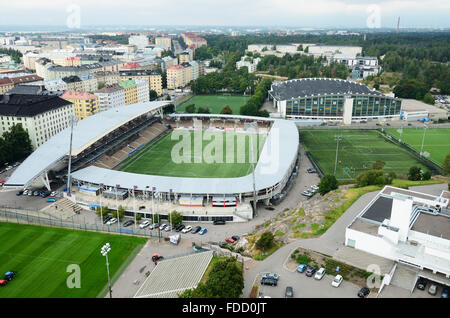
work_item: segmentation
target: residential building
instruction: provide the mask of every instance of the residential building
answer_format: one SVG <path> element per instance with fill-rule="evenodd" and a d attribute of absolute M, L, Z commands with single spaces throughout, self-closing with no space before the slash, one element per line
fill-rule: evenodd
<path fill-rule="evenodd" d="M 99 71 L 94 73 L 94 75 L 97 79 L 98 85 L 102 85 L 107 86 L 111 85 L 116 84 L 120 81 L 120 76 L 118 72 L 104 71 Z"/>
<path fill-rule="evenodd" d="M 184 51 L 185 52 L 183 52 L 178 55 L 179 62 L 180 64 L 185 63 L 189 63 L 191 60 L 190 55 L 189 53 Z"/>
<path fill-rule="evenodd" d="M 239 69 L 242 67 L 247 67 L 248 69 L 248 73 L 253 73 L 257 70 L 257 66 L 260 61 L 260 58 L 256 58 L 254 59 L 251 57 L 247 56 L 243 56 L 240 61 L 236 62 L 236 68 Z"/>
<path fill-rule="evenodd" d="M 0 95 L 1 95 L 7 92 L 13 88 L 14 86 L 15 85 L 13 80 L 9 78 L 0 78 Z"/>
<path fill-rule="evenodd" d="M 149 90 L 153 90 L 157 92 L 158 96 L 162 96 L 162 75 L 156 71 L 148 70 L 129 70 L 125 71 L 119 71 L 121 81 L 122 80 L 129 80 L 142 79 L 147 81 L 148 83 Z"/>
<path fill-rule="evenodd" d="M 44 81 L 45 88 L 50 91 L 66 91 L 68 90 L 68 86 L 67 83 L 60 78 L 57 79 Z"/>
<path fill-rule="evenodd" d="M 156 37 L 155 40 L 155 45 L 158 46 L 165 46 L 170 48 L 171 46 L 171 38 L 169 37 Z"/>
<path fill-rule="evenodd" d="M 118 83 L 124 90 L 125 96 L 125 104 L 128 105 L 138 103 L 138 93 L 137 86 L 134 80 L 125 80 Z"/>
<path fill-rule="evenodd" d="M 194 48 L 198 48 L 202 46 L 206 46 L 207 45 L 207 41 L 203 38 L 199 36 L 195 33 L 189 32 L 185 32 L 187 33 L 182 33 L 182 37 L 186 45 Z"/>
<path fill-rule="evenodd" d="M 128 40 L 129 44 L 134 45 L 139 49 L 142 49 L 149 45 L 149 40 L 147 36 L 143 35 L 131 35 Z"/>
<path fill-rule="evenodd" d="M 146 80 L 138 78 L 137 77 L 134 81 L 137 87 L 137 97 L 138 103 L 147 102 L 149 101 L 149 82 Z"/>
<path fill-rule="evenodd" d="M 175 65 L 168 68 L 167 69 L 167 88 L 170 89 L 174 89 L 184 87 L 186 84 L 186 77 L 184 68 L 181 64 L 179 65 Z"/>
<path fill-rule="evenodd" d="M 99 111 L 104 111 L 113 108 L 125 105 L 125 90 L 119 85 L 116 83 L 111 85 L 106 86 L 101 89 L 97 90 L 94 94 L 98 97 L 98 101 Z"/>
<path fill-rule="evenodd" d="M 10 95 L 0 95 L 0 133 L 10 130 L 12 125 L 20 123 L 24 129 L 28 132 L 34 150 L 50 138 L 69 126 L 70 116 L 74 116 L 74 104 L 57 96 L 33 95 L 28 95 L 12 94 Z"/>
<path fill-rule="evenodd" d="M 98 100 L 97 96 L 86 92 L 67 91 L 60 97 L 74 104 L 75 114 L 78 118 L 79 121 L 85 118 L 98 112 L 99 111 L 98 104 Z"/>
<path fill-rule="evenodd" d="M 167 57 L 162 58 L 163 62 L 162 66 L 162 70 L 165 71 L 169 68 L 175 65 L 179 65 L 178 60 L 176 57 L 165 56 Z"/>
<path fill-rule="evenodd" d="M 332 58 L 330 59 L 330 63 L 334 62 L 339 63 L 345 64 L 352 72 L 352 79 L 364 79 L 370 76 L 378 74 L 381 68 L 378 62 L 377 57 L 364 56 L 355 56 L 340 54 L 334 54 Z"/>

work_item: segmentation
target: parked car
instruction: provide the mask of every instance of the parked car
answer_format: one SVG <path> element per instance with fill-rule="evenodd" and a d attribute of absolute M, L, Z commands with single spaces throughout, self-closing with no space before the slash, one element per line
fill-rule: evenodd
<path fill-rule="evenodd" d="M 129 220 L 123 223 L 123 227 L 127 227 L 133 225 L 135 223 L 134 220 Z"/>
<path fill-rule="evenodd" d="M 172 226 L 168 225 L 170 226 L 167 226 L 163 229 L 167 232 L 172 231 Z"/>
<path fill-rule="evenodd" d="M 175 226 L 174 229 L 176 232 L 180 232 L 184 227 L 185 229 L 185 225 L 181 224 L 179 224 Z"/>
<path fill-rule="evenodd" d="M 421 277 L 421 279 L 420 277 L 417 283 L 417 288 L 420 290 L 425 290 L 425 288 L 427 284 L 427 279 Z"/>
<path fill-rule="evenodd" d="M 316 268 L 312 266 L 308 266 L 308 268 L 306 270 L 305 274 L 307 277 L 311 277 L 316 271 Z"/>
<path fill-rule="evenodd" d="M 214 220 L 213 223 L 215 225 L 225 225 L 226 221 L 225 223 L 225 220 Z"/>
<path fill-rule="evenodd" d="M 438 289 L 437 285 L 433 283 L 429 288 L 428 291 L 429 294 L 434 296 L 435 295 L 437 294 L 437 289 Z"/>
<path fill-rule="evenodd" d="M 25 192 L 21 190 L 20 190 L 16 192 L 16 196 L 19 196 L 23 194 Z"/>
<path fill-rule="evenodd" d="M 118 222 L 117 218 L 110 218 L 112 219 L 108 220 L 106 224 L 109 225 L 110 225 L 114 224 Z"/>
<path fill-rule="evenodd" d="M 159 228 L 160 230 L 164 230 L 164 228 L 168 225 L 166 224 L 162 224 Z"/>
<path fill-rule="evenodd" d="M 285 292 L 285 297 L 288 298 L 292 298 L 293 296 L 293 288 L 291 286 L 287 286 Z"/>
<path fill-rule="evenodd" d="M 444 288 L 441 294 L 441 298 L 448 298 L 449 291 L 448 288 Z"/>
<path fill-rule="evenodd" d="M 34 191 L 33 194 L 33 196 L 39 196 L 39 191 Z"/>
<path fill-rule="evenodd" d="M 235 241 L 235 242 L 239 240 L 241 238 L 239 236 L 235 235 L 230 237 Z"/>
<path fill-rule="evenodd" d="M 155 262 L 163 258 L 164 257 L 156 253 L 155 252 L 152 256 L 152 261 Z"/>
<path fill-rule="evenodd" d="M 26 194 L 29 196 L 33 196 L 33 191 L 32 190 L 28 190 L 30 191 Z"/>
<path fill-rule="evenodd" d="M 26 188 L 23 192 L 23 195 L 28 195 L 29 190 L 27 189 Z"/>
<path fill-rule="evenodd" d="M 309 192 L 311 191 L 306 190 L 302 192 L 301 193 L 301 194 L 308 197 L 312 197 L 313 195 L 313 193 Z"/>
<path fill-rule="evenodd" d="M 316 185 L 312 185 L 311 188 L 315 190 L 319 190 L 319 187 Z"/>
<path fill-rule="evenodd" d="M 279 275 L 275 273 L 266 273 L 262 275 L 262 278 L 269 278 L 274 279 L 278 281 L 279 279 Z"/>
<path fill-rule="evenodd" d="M 192 234 L 194 234 L 198 233 L 201 229 L 201 227 L 199 226 L 195 226 L 191 231 Z"/>
<path fill-rule="evenodd" d="M 10 281 L 15 278 L 16 274 L 16 272 L 12 271 L 8 271 L 10 272 L 6 272 L 4 278 L 5 279 L 3 280 Z"/>
<path fill-rule="evenodd" d="M 314 279 L 319 280 L 321 280 L 325 274 L 326 273 L 325 268 L 320 268 L 316 273 L 314 277 Z"/>
<path fill-rule="evenodd" d="M 361 288 L 357 295 L 359 296 L 357 297 L 363 298 L 367 297 L 370 293 L 370 290 L 366 287 L 362 287 L 364 288 Z"/>
<path fill-rule="evenodd" d="M 159 223 L 154 223 L 150 225 L 150 229 L 152 230 L 157 228 L 158 224 Z"/>
<path fill-rule="evenodd" d="M 151 222 L 150 224 L 150 221 L 146 220 L 140 224 L 139 226 L 142 230 L 143 229 L 147 227 L 150 226 Z"/>
<path fill-rule="evenodd" d="M 225 238 L 225 241 L 228 243 L 233 244 L 235 241 L 231 238 Z"/>
<path fill-rule="evenodd" d="M 207 232 L 207 228 L 203 228 L 199 231 L 199 235 L 203 235 Z"/>
<path fill-rule="evenodd" d="M 307 266 L 306 264 L 300 264 L 297 268 L 297 272 L 302 273 L 306 270 Z"/>
<path fill-rule="evenodd" d="M 7 285 L 7 281 L 5 280 L 0 280 L 0 286 L 6 286 Z"/>
<path fill-rule="evenodd" d="M 277 286 L 277 280 L 276 280 L 272 278 L 262 278 L 261 281 L 261 285 Z"/>
<path fill-rule="evenodd" d="M 141 206 L 140 205 L 139 210 L 145 210 L 145 206 Z"/>
<path fill-rule="evenodd" d="M 185 227 L 182 231 L 182 233 L 187 233 L 191 231 L 192 230 L 192 226 L 189 226 Z"/>
<path fill-rule="evenodd" d="M 340 275 L 336 275 L 336 276 L 333 280 L 331 284 L 334 287 L 339 287 L 343 280 L 343 277 Z"/>
<path fill-rule="evenodd" d="M 56 199 L 54 198 L 49 198 L 45 201 L 48 202 L 56 202 Z"/>
<path fill-rule="evenodd" d="M 307 171 L 309 173 L 316 173 L 317 172 L 316 169 L 312 168 L 308 168 Z"/>
<path fill-rule="evenodd" d="M 105 224 L 113 218 L 110 216 L 106 216 L 103 220 L 103 224 Z"/>

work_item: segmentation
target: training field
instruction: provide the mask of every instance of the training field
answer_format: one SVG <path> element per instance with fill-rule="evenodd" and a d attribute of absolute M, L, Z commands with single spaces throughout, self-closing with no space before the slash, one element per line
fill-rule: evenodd
<path fill-rule="evenodd" d="M 336 142 L 334 136 L 338 134 L 343 136 L 339 143 L 338 162 L 336 172 L 337 179 L 342 180 L 350 180 L 355 178 L 359 173 L 371 169 L 373 163 L 377 160 L 382 160 L 387 164 L 383 167 L 385 171 L 393 171 L 400 175 L 406 175 L 410 167 L 416 165 L 425 168 L 415 157 L 406 150 L 388 141 L 375 130 L 300 130 L 300 141 L 311 154 L 317 163 L 325 174 L 333 174 L 334 170 L 336 151 Z"/>
<path fill-rule="evenodd" d="M 227 105 L 231 107 L 232 113 L 236 115 L 240 114 L 240 107 L 244 105 L 250 97 L 244 96 L 232 96 L 210 95 L 199 95 L 194 97 L 177 107 L 176 112 L 185 112 L 185 107 L 191 104 L 195 104 L 195 108 L 197 112 L 198 107 L 209 108 L 210 113 L 220 114 L 221 110 Z"/>
<path fill-rule="evenodd" d="M 146 147 L 129 159 L 120 170 L 123 171 L 144 174 L 179 177 L 229 178 L 245 176 L 251 173 L 252 169 L 252 165 L 249 157 L 250 141 L 249 135 L 217 132 L 212 133 L 211 139 L 202 141 L 202 152 L 198 156 L 198 151 L 194 151 L 196 144 L 200 144 L 200 142 L 194 142 L 194 132 L 185 130 L 181 132 L 185 137 L 178 136 L 179 139 L 172 140 L 172 135 L 177 136 L 181 130 L 173 131 L 155 143 Z M 264 135 L 258 135 L 257 141 L 259 149 L 262 150 L 266 136 Z M 183 148 L 188 150 L 180 149 L 182 144 L 187 145 L 183 140 L 187 141 L 191 147 L 190 156 L 188 146 Z M 216 151 L 213 148 L 217 149 L 217 160 L 211 163 L 212 156 L 205 155 L 210 154 L 216 155 Z M 224 135 L 231 135 L 232 141 L 226 142 L 227 138 Z M 243 147 L 239 147 L 240 151 L 237 151 L 240 139 L 243 143 Z M 176 161 L 181 157 L 185 159 L 182 163 Z M 227 160 L 227 154 L 232 154 L 228 156 L 233 160 Z M 219 142 L 221 136 L 224 142 Z M 174 159 L 172 159 L 172 151 L 174 154 Z M 237 159 L 242 157 L 242 161 Z M 218 146 L 212 147 L 217 143 Z M 197 159 L 202 162 L 196 162 Z"/>
<path fill-rule="evenodd" d="M 108 241 L 111 245 L 111 250 L 108 255 L 110 266 L 111 279 L 117 273 L 121 271 L 127 263 L 145 243 L 146 239 L 142 238 L 65 229 L 8 223 L 0 223 L 0 272 L 2 279 L 5 272 L 12 270 L 17 272 L 16 278 L 0 289 L 0 298 L 43 298 L 72 297 L 93 298 L 97 297 L 107 284 L 106 260 L 100 253 L 101 247 Z M 74 274 L 73 270 L 67 272 L 67 267 L 72 264 L 80 265 L 80 276 L 81 288 L 68 288 L 66 282 L 69 275 Z"/>
<path fill-rule="evenodd" d="M 426 129 L 423 149 L 423 153 L 428 152 L 431 159 L 441 165 L 443 164 L 446 155 L 450 153 L 450 129 L 430 128 Z M 403 129 L 402 135 L 400 129 L 386 129 L 387 132 L 397 138 L 401 137 L 402 141 L 408 144 L 413 148 L 420 152 L 424 133 L 424 129 L 406 128 L 408 129 Z"/>

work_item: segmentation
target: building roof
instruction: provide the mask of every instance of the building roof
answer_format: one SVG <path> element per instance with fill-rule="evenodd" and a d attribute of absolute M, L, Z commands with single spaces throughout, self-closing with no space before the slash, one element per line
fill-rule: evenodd
<path fill-rule="evenodd" d="M 133 107 L 123 106 L 97 113 L 77 122 L 73 130 L 72 154 L 75 156 L 89 147 L 98 140 L 128 122 L 144 114 L 155 111 L 170 103 L 169 101 L 156 101 L 133 104 Z M 70 128 L 66 128 L 52 137 L 39 147 L 29 156 L 25 160 L 13 173 L 5 185 L 7 187 L 25 187 L 31 182 L 64 158 L 68 154 L 69 150 Z M 64 104 L 70 103 L 58 97 L 38 96 L 40 100 L 57 100 Z M 44 103 L 44 106 L 48 104 Z"/>
<path fill-rule="evenodd" d="M 78 76 L 72 75 L 71 76 L 63 77 L 62 80 L 66 83 L 82 82 L 81 81 L 81 80 Z"/>
<path fill-rule="evenodd" d="M 296 79 L 283 82 L 274 83 L 270 92 L 273 97 L 278 100 L 285 100 L 301 97 L 336 94 L 364 94 L 380 96 L 385 96 L 381 93 L 370 89 L 365 85 L 345 80 L 328 78 L 306 78 L 302 79 Z"/>
<path fill-rule="evenodd" d="M 160 75 L 159 73 L 153 70 L 129 70 L 125 71 L 119 71 L 120 76 L 143 76 L 156 75 Z"/>
<path fill-rule="evenodd" d="M 176 70 L 185 68 L 182 66 L 184 65 L 178 64 L 180 65 L 174 65 L 166 69 L 169 70 Z"/>
<path fill-rule="evenodd" d="M 37 85 L 30 85 L 20 84 L 15 86 L 5 94 L 19 94 L 36 95 L 41 94 L 45 89 L 45 87 Z"/>
<path fill-rule="evenodd" d="M 123 88 L 119 85 L 115 83 L 115 84 L 110 85 L 106 86 L 101 89 L 98 90 L 94 93 L 112 93 L 114 92 L 123 90 Z"/>
<path fill-rule="evenodd" d="M 126 81 L 122 81 L 117 84 L 119 85 L 124 89 L 130 88 L 131 87 L 136 86 L 136 82 L 133 80 L 124 80 Z"/>
<path fill-rule="evenodd" d="M 61 98 L 66 99 L 82 99 L 86 100 L 93 99 L 97 98 L 97 96 L 89 93 L 87 92 L 65 91 Z"/>
<path fill-rule="evenodd" d="M 0 115 L 6 116 L 29 117 L 33 117 L 39 114 L 71 104 L 70 102 L 63 99 L 57 96 L 31 95 L 25 94 L 12 94 L 10 95 L 0 95 Z"/>

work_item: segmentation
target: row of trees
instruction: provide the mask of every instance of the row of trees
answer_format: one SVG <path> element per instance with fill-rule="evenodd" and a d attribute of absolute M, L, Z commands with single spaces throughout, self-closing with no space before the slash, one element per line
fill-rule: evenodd
<path fill-rule="evenodd" d="M 271 88 L 272 80 L 265 78 L 258 83 L 256 87 L 255 94 L 247 101 L 245 105 L 241 106 L 240 110 L 240 114 L 243 115 L 254 116 L 269 117 L 269 113 L 265 110 L 261 111 L 259 109 L 263 103 L 267 95 L 268 90 Z"/>
<path fill-rule="evenodd" d="M 16 124 L 11 127 L 9 131 L 5 131 L 0 138 L 0 166 L 4 166 L 5 164 L 13 162 L 22 160 L 28 156 L 32 151 L 32 147 L 30 138 L 27 131 L 23 129 L 21 124 Z"/>

